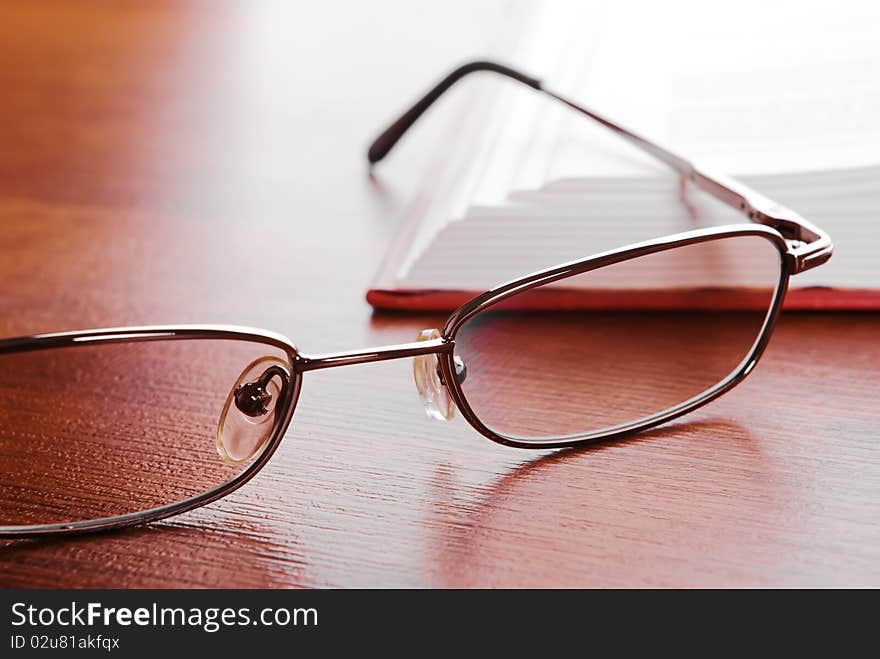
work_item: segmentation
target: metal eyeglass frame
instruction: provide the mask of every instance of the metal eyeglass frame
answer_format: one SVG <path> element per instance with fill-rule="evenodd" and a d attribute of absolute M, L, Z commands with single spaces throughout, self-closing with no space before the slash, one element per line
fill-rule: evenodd
<path fill-rule="evenodd" d="M 506 283 L 471 299 L 450 314 L 438 339 L 359 350 L 315 355 L 302 354 L 287 337 L 268 331 L 234 326 L 194 325 L 109 328 L 0 339 L 0 354 L 86 345 L 163 340 L 228 339 L 259 343 L 282 350 L 288 358 L 288 371 L 275 412 L 274 428 L 260 453 L 236 478 L 209 491 L 175 503 L 140 512 L 94 520 L 27 526 L 0 526 L 0 538 L 15 538 L 100 531 L 151 522 L 203 506 L 236 490 L 252 478 L 272 457 L 287 429 L 296 406 L 304 372 L 342 366 L 437 354 L 440 379 L 455 406 L 475 429 L 490 440 L 509 446 L 541 449 L 572 446 L 638 432 L 676 418 L 710 402 L 743 380 L 753 369 L 767 345 L 780 312 L 790 276 L 818 266 L 830 259 L 833 247 L 829 235 L 793 212 L 734 180 L 709 172 L 659 145 L 546 88 L 541 81 L 497 63 L 477 60 L 457 68 L 431 89 L 375 140 L 367 153 L 371 165 L 381 160 L 429 107 L 458 80 L 474 72 L 492 72 L 524 84 L 551 97 L 604 126 L 672 168 L 679 176 L 744 214 L 752 222 L 694 230 L 645 241 L 542 270 Z M 580 435 L 529 440 L 500 434 L 484 425 L 470 407 L 457 374 L 454 351 L 457 331 L 473 316 L 514 295 L 562 279 L 633 258 L 688 245 L 734 236 L 759 236 L 773 243 L 780 255 L 780 275 L 772 302 L 756 342 L 738 368 L 715 386 L 681 404 L 630 423 Z"/>

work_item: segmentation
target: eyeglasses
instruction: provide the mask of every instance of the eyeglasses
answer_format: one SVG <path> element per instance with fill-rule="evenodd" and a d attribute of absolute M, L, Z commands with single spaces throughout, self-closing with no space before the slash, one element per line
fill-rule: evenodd
<path fill-rule="evenodd" d="M 321 355 L 304 355 L 286 337 L 266 331 L 224 326 L 177 326 L 97 329 L 0 340 L 0 449 L 4 462 L 0 494 L 0 537 L 8 538 L 94 531 L 154 521 L 204 505 L 240 488 L 268 462 L 291 423 L 305 372 L 390 359 L 413 358 L 416 386 L 430 417 L 449 420 L 456 408 L 478 432 L 499 443 L 522 448 L 566 447 L 644 430 L 694 410 L 734 387 L 753 369 L 768 342 L 786 292 L 789 277 L 826 262 L 833 252 L 829 236 L 796 214 L 735 181 L 709 173 L 677 155 L 544 87 L 540 81 L 493 62 L 472 62 L 453 71 L 378 137 L 368 151 L 369 163 L 379 162 L 436 99 L 463 76 L 482 70 L 521 82 L 603 125 L 672 168 L 682 178 L 744 214 L 752 223 L 700 229 L 650 240 L 536 272 L 478 295 L 453 312 L 442 329 L 425 329 L 414 343 Z"/>

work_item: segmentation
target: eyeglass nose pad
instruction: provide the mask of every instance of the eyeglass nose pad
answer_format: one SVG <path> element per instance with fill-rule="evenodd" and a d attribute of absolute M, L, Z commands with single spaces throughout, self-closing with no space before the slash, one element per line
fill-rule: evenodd
<path fill-rule="evenodd" d="M 216 438 L 217 451 L 225 463 L 244 464 L 258 454 L 266 444 L 279 420 L 275 412 L 282 393 L 290 378 L 286 363 L 276 357 L 266 356 L 251 362 L 237 378 L 228 395 L 219 419 Z"/>
<path fill-rule="evenodd" d="M 413 371 L 415 383 L 427 414 L 431 418 L 441 421 L 449 421 L 454 417 L 455 406 L 440 375 L 439 366 L 439 360 L 437 354 L 415 356 L 413 364 Z M 432 340 L 442 337 L 438 329 L 425 329 L 418 336 L 418 341 Z"/>

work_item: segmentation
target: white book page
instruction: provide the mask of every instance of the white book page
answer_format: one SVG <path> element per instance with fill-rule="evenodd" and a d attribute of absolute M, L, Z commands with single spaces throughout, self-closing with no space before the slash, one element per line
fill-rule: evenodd
<path fill-rule="evenodd" d="M 578 25 L 578 11 L 563 3 L 553 3 L 555 14 L 543 23 L 543 38 L 531 40 L 531 50 L 543 52 L 546 85 L 717 171 L 730 172 L 767 196 L 789 206 L 831 233 L 836 254 L 828 264 L 794 278 L 791 285 L 880 289 L 880 266 L 873 255 L 880 244 L 880 40 L 875 35 L 880 9 L 869 3 L 743 3 L 722 12 L 694 1 L 653 5 L 622 0 L 599 10 L 589 9 L 599 40 L 559 38 L 549 47 L 547 34 L 562 23 Z M 663 167 L 605 129 L 526 89 L 508 89 L 496 108 L 503 116 L 494 127 L 492 147 L 482 150 L 480 174 L 467 182 L 454 204 L 433 209 L 444 217 L 399 273 L 400 288 L 481 290 L 525 273 L 635 242 L 708 224 L 741 223 L 746 219 L 712 201 L 689 193 L 699 212 L 682 202 L 677 179 Z M 670 12 L 683 16 L 681 22 L 669 21 Z"/>

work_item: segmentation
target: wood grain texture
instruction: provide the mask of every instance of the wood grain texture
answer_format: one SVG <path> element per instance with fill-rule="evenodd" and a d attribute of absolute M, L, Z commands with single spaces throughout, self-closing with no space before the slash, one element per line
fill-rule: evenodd
<path fill-rule="evenodd" d="M 69 3 L 39 1 L 0 8 L 0 90 L 0 294 L 2 335 L 137 323 L 226 322 L 274 328 L 315 352 L 413 340 L 420 329 L 442 323 L 441 316 L 372 315 L 362 296 L 419 182 L 452 100 L 369 181 L 364 164 L 364 146 L 385 121 L 443 68 L 491 45 L 484 36 L 491 11 L 394 7 L 394 22 L 370 6 L 303 10 L 288 3 L 190 4 Z M 125 532 L 59 540 L 6 542 L 0 546 L 0 586 L 93 587 L 487 586 L 880 585 L 880 403 L 880 318 L 876 314 L 785 314 L 761 364 L 742 387 L 675 424 L 626 440 L 576 451 L 534 453 L 493 445 L 460 420 L 444 426 L 423 416 L 406 361 L 308 373 L 291 429 L 269 466 L 244 488 L 218 503 L 165 522 Z"/>

